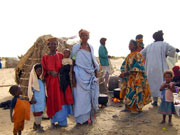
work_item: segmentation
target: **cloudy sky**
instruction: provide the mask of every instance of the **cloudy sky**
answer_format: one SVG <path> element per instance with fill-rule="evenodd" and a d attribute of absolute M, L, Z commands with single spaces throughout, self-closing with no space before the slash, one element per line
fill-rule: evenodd
<path fill-rule="evenodd" d="M 179 0 L 2 0 L 0 3 L 0 41 L 1 39 L 0 48 L 0 57 L 10 56 L 18 56 L 25 53 L 33 44 L 40 35 L 50 34 L 57 37 L 68 37 L 78 35 L 78 31 L 82 28 L 90 31 L 90 38 L 89 43 L 93 45 L 95 50 L 95 54 L 98 54 L 99 40 L 102 36 L 107 38 L 107 47 L 110 55 L 117 56 L 125 56 L 129 53 L 128 46 L 129 40 L 134 38 L 138 34 L 144 34 L 144 43 L 147 45 L 153 42 L 152 35 L 156 30 L 163 30 L 165 41 L 174 46 L 180 48 L 179 42 L 180 36 L 180 19 L 178 19 L 180 15 Z"/>

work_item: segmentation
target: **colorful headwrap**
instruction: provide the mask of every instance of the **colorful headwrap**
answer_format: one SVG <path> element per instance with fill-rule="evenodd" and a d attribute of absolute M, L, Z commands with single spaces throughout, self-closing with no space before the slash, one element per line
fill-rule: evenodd
<path fill-rule="evenodd" d="M 51 38 L 50 39 L 49 37 L 48 42 L 57 41 L 58 41 L 58 39 L 54 37 Z"/>
<path fill-rule="evenodd" d="M 174 66 L 172 69 L 174 73 L 174 75 L 175 77 L 180 76 L 180 67 L 178 66 Z"/>
<path fill-rule="evenodd" d="M 154 40 L 157 41 L 163 41 L 163 36 L 164 34 L 162 30 L 158 30 L 160 31 L 155 32 L 153 35 Z"/>

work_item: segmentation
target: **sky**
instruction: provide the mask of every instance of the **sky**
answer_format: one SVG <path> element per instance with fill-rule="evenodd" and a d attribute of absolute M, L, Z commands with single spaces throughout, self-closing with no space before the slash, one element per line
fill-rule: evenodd
<path fill-rule="evenodd" d="M 144 42 L 145 46 L 153 42 L 152 34 L 159 30 L 163 30 L 165 41 L 176 48 L 180 48 L 179 43 L 180 33 L 180 19 L 178 19 L 180 15 L 179 0 L 0 0 L 0 57 L 16 57 L 25 54 L 27 51 L 33 44 L 39 36 L 50 34 L 56 37 L 68 37 L 76 35 L 78 36 L 78 31 L 83 28 L 90 32 L 90 38 L 88 42 L 94 47 L 95 55 L 98 56 L 99 40 L 102 36 L 107 38 L 106 45 L 110 56 L 125 56 L 129 54 L 128 45 L 130 40 L 135 38 L 137 34 L 144 34 Z"/>

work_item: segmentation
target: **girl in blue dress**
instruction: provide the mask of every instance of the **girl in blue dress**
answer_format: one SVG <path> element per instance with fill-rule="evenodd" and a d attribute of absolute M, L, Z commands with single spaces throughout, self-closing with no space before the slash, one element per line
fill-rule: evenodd
<path fill-rule="evenodd" d="M 31 110 L 33 113 L 35 122 L 34 120 L 34 122 L 33 129 L 38 131 L 39 132 L 44 132 L 42 125 L 41 127 L 42 116 L 45 109 L 46 97 L 45 86 L 42 80 L 41 81 L 42 68 L 41 64 L 35 64 L 32 69 L 30 74 L 28 90 L 28 96 L 30 100 L 31 106 Z"/>

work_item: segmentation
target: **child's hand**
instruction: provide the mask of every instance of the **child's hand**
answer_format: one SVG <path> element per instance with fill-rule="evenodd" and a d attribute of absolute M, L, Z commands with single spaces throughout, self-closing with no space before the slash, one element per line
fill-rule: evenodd
<path fill-rule="evenodd" d="M 30 102 L 30 104 L 36 104 L 37 103 L 35 99 L 34 100 L 34 96 L 33 96 Z"/>
<path fill-rule="evenodd" d="M 164 87 L 166 88 L 170 88 L 170 85 L 166 83 Z"/>
<path fill-rule="evenodd" d="M 166 83 L 162 83 L 161 86 L 160 91 L 164 90 L 166 87 Z"/>

